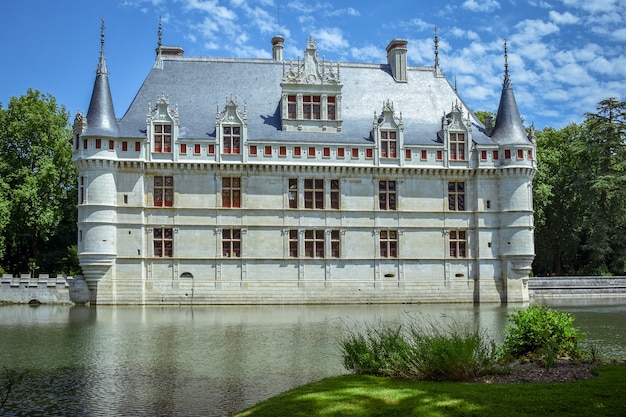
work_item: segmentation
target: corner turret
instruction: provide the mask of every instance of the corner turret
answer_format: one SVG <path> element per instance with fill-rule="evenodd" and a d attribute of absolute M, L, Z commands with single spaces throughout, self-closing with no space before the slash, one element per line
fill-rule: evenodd
<path fill-rule="evenodd" d="M 115 116 L 112 98 L 109 85 L 108 72 L 104 56 L 104 19 L 102 19 L 100 59 L 96 73 L 96 77 L 89 107 L 87 114 L 87 127 L 82 136 L 91 136 L 118 137 L 119 133 L 119 129 L 118 122 Z"/>

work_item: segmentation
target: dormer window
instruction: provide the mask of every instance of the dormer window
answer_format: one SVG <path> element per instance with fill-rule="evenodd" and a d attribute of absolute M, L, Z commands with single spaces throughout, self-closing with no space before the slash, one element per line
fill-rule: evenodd
<path fill-rule="evenodd" d="M 458 103 L 453 105 L 451 112 L 445 115 L 442 120 L 442 129 L 439 133 L 440 137 L 443 139 L 448 151 L 448 159 L 451 161 L 467 161 L 467 154 L 468 144 L 471 139 L 471 124 L 469 116 L 465 119 L 461 105 Z"/>
<path fill-rule="evenodd" d="M 331 65 L 319 59 L 316 44 L 313 39 L 308 39 L 303 59 L 296 63 L 292 62 L 283 66 L 283 74 L 281 107 L 282 127 L 283 131 L 292 131 L 336 133 L 341 131 L 341 88 L 338 65 Z"/>
<path fill-rule="evenodd" d="M 218 107 L 216 118 L 216 129 L 218 142 L 221 142 L 222 155 L 237 155 L 241 154 L 241 147 L 247 134 L 247 112 L 244 105 L 243 111 L 239 108 L 236 97 L 232 96 L 227 99 L 225 108 L 221 112 Z"/>
<path fill-rule="evenodd" d="M 171 124 L 160 124 L 154 123 L 154 153 L 171 153 L 172 149 L 172 128 Z"/>
<path fill-rule="evenodd" d="M 241 126 L 223 126 L 223 139 L 224 149 L 223 154 L 240 154 Z"/>
<path fill-rule="evenodd" d="M 459 133 L 451 132 L 449 137 L 450 149 L 450 160 L 465 160 L 465 133 Z"/>
<path fill-rule="evenodd" d="M 380 115 L 375 115 L 372 132 L 372 136 L 374 140 L 379 146 L 381 159 L 396 159 L 398 156 L 397 152 L 401 147 L 403 131 L 403 123 L 401 114 L 396 117 L 393 102 L 387 101 L 384 105 Z"/>
<path fill-rule="evenodd" d="M 179 125 L 178 110 L 170 108 L 169 101 L 165 95 L 162 95 L 157 98 L 157 103 L 155 107 L 150 109 L 148 116 L 147 137 L 152 143 L 152 153 L 172 153 L 173 149 L 173 145 L 176 141 L 177 131 Z"/>

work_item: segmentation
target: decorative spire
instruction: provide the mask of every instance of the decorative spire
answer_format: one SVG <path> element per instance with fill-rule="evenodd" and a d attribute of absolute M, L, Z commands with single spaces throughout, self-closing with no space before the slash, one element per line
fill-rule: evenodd
<path fill-rule="evenodd" d="M 101 42 L 100 57 L 90 103 L 87 115 L 87 128 L 82 134 L 86 136 L 117 137 L 119 133 L 119 127 L 115 114 L 108 79 L 108 72 L 106 66 L 104 54 L 104 19 L 103 17 L 101 31 Z"/>
<path fill-rule="evenodd" d="M 504 58 L 505 62 L 503 86 L 499 105 L 496 117 L 496 123 L 490 137 L 496 142 L 502 144 L 527 144 L 529 140 L 521 118 L 513 90 L 508 67 L 508 53 L 506 41 L 504 42 Z"/>
<path fill-rule="evenodd" d="M 163 69 L 162 50 L 162 19 L 163 18 L 159 17 L 158 34 L 158 39 L 156 51 L 156 57 L 155 61 L 154 68 L 161 69 Z"/>
<path fill-rule="evenodd" d="M 511 87 L 511 83 L 510 78 L 508 66 L 508 57 L 507 42 L 505 38 L 504 43 L 504 84 L 505 88 L 507 87 Z"/>
<path fill-rule="evenodd" d="M 438 54 L 439 56 L 438 44 L 439 46 L 438 29 L 436 25 L 435 28 L 434 44 L 435 52 L 435 60 L 434 64 L 436 69 L 440 68 L 439 67 L 439 59 Z"/>
<path fill-rule="evenodd" d="M 101 45 L 99 63 L 96 73 L 97 74 L 108 74 L 107 68 L 106 65 L 104 53 L 105 35 L 105 29 L 104 18 L 102 18 L 101 31 Z"/>

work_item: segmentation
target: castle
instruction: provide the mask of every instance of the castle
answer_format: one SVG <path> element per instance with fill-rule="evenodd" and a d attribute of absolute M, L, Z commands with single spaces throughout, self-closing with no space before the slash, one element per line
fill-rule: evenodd
<path fill-rule="evenodd" d="M 155 63 L 122 119 L 115 115 L 105 59 L 103 24 L 99 65 L 87 114 L 77 113 L 73 127 L 73 160 L 78 170 L 78 253 L 91 302 L 101 304 L 431 303 L 436 302 L 512 303 L 528 301 L 527 283 L 534 256 L 532 182 L 536 169 L 535 138 L 523 126 L 511 84 L 505 50 L 504 81 L 495 125 L 488 119 L 483 126 L 440 71 L 436 36 L 434 66 L 407 66 L 407 40 L 393 39 L 387 47 L 387 64 L 333 63 L 321 59 L 314 38 L 307 39 L 302 59 L 284 60 L 282 36 L 272 38 L 272 59 L 245 59 L 186 57 L 182 48 L 162 45 L 160 28 Z"/>

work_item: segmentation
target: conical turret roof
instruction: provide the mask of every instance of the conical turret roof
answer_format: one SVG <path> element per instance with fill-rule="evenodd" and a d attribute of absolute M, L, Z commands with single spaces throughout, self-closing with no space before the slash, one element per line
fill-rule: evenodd
<path fill-rule="evenodd" d="M 96 77 L 87 116 L 87 128 L 82 134 L 86 136 L 95 136 L 118 137 L 119 133 L 119 129 L 118 122 L 115 115 L 108 77 L 108 72 L 104 56 L 104 18 L 102 22 L 100 59 L 96 73 Z"/>
<path fill-rule="evenodd" d="M 506 43 L 505 44 L 505 72 L 502 92 L 496 117 L 496 124 L 491 134 L 491 139 L 500 144 L 525 144 L 529 142 L 528 136 L 523 124 L 516 101 L 508 70 Z"/>

